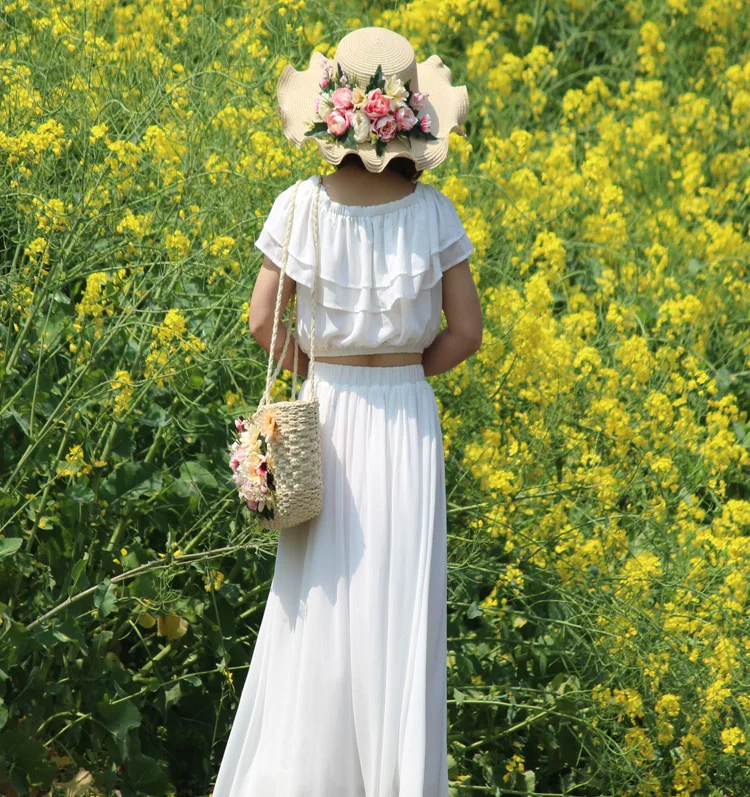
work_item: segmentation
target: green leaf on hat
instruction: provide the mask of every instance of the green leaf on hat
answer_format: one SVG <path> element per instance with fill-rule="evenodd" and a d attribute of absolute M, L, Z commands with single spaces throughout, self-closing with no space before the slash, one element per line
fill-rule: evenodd
<path fill-rule="evenodd" d="M 305 132 L 304 136 L 319 137 L 317 138 L 323 137 L 328 134 L 328 128 L 326 122 L 316 122 Z"/>
<path fill-rule="evenodd" d="M 437 140 L 437 136 L 430 132 L 422 131 L 420 127 L 417 124 L 411 131 L 411 135 L 417 138 L 428 140 Z"/>
<path fill-rule="evenodd" d="M 376 88 L 381 88 L 384 82 L 383 77 L 381 66 L 379 63 L 373 76 L 371 77 L 366 89 L 366 93 L 368 93 L 372 90 Z"/>

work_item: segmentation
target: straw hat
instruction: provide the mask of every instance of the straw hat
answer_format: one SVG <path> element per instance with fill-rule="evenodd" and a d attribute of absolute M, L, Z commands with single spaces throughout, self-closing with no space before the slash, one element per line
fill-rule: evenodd
<path fill-rule="evenodd" d="M 333 60 L 316 51 L 312 52 L 308 69 L 299 72 L 290 63 L 284 67 L 277 84 L 277 109 L 286 138 L 300 148 L 308 138 L 315 141 L 323 158 L 333 164 L 338 164 L 347 153 L 358 153 L 369 172 L 381 172 L 392 158 L 403 155 L 414 161 L 418 171 L 435 167 L 447 156 L 449 133 L 454 132 L 466 136 L 463 126 L 469 109 L 469 99 L 466 85 L 452 86 L 451 71 L 436 53 L 419 64 L 409 40 L 394 31 L 380 27 L 365 27 L 350 32 L 339 41 Z M 345 85 L 338 79 L 342 72 L 353 92 L 337 92 L 336 102 L 331 105 L 331 91 Z M 399 79 L 383 84 L 383 92 L 366 88 L 394 77 Z M 326 85 L 326 75 L 332 79 Z M 315 136 L 306 134 L 316 130 Z"/>

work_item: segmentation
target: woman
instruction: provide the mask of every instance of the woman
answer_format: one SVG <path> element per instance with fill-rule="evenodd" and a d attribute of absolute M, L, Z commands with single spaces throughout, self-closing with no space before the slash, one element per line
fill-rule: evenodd
<path fill-rule="evenodd" d="M 450 200 L 435 187 L 418 181 L 423 168 L 434 168 L 446 155 L 449 132 L 459 132 L 469 106 L 465 87 L 450 85 L 450 72 L 435 55 L 418 65 L 408 40 L 384 28 L 363 28 L 342 38 L 331 67 L 317 51 L 303 73 L 287 65 L 278 83 L 279 110 L 286 136 L 300 146 L 311 128 L 313 106 L 325 122 L 315 140 L 323 157 L 338 168 L 323 179 L 314 175 L 279 193 L 256 243 L 265 256 L 250 303 L 250 328 L 255 339 L 269 351 L 286 224 L 293 198 L 294 210 L 282 296 L 282 309 L 296 290 L 297 322 L 282 365 L 292 371 L 295 339 L 299 344 L 298 372 L 308 376 L 311 316 L 315 311 L 315 378 L 322 425 L 324 499 L 322 513 L 298 527 L 280 530 L 274 575 L 252 659 L 212 797 L 447 797 L 446 620 L 446 501 L 442 435 L 434 392 L 426 378 L 449 370 L 479 349 L 482 333 L 481 309 L 467 259 L 474 249 Z M 421 131 L 405 142 L 392 136 L 393 127 L 412 130 Z M 282 355 L 285 327 L 278 328 L 274 360 Z M 368 79 L 381 75 L 388 79 L 379 92 Z M 298 398 L 307 398 L 312 381 L 305 379 Z M 318 280 L 315 307 L 312 303 L 313 276 Z M 317 248 L 312 224 L 318 210 Z M 322 92 L 333 104 L 318 104 Z M 440 332 L 441 310 L 448 326 Z"/>

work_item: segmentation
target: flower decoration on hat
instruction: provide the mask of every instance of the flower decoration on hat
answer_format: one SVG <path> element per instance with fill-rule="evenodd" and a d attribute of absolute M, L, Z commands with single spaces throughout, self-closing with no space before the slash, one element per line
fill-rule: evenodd
<path fill-rule="evenodd" d="M 314 121 L 304 135 L 340 143 L 350 149 L 357 150 L 361 144 L 374 144 L 377 155 L 381 157 L 389 142 L 395 140 L 405 142 L 411 148 L 411 137 L 432 140 L 438 139 L 430 130 L 431 120 L 429 113 L 425 113 L 420 117 L 417 112 L 423 110 L 425 99 L 430 92 L 412 92 L 410 88 L 411 78 L 404 83 L 396 74 L 385 79 L 380 63 L 364 90 L 357 85 L 355 76 L 349 76 L 343 72 L 341 65 L 337 63 L 337 76 L 335 80 L 332 68 L 325 59 L 322 64 L 323 75 L 320 81 L 321 90 L 316 98 L 314 110 L 323 121 Z"/>

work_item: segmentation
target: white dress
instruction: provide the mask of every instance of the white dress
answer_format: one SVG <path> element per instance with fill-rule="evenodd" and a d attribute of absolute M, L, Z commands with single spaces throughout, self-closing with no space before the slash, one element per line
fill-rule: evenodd
<path fill-rule="evenodd" d="M 322 513 L 304 524 L 279 531 L 274 575 L 250 664 L 212 793 L 213 797 L 448 797 L 446 675 L 447 660 L 446 507 L 442 434 L 435 396 L 421 364 L 381 367 L 315 361 L 314 374 L 322 424 L 324 497 Z M 443 272 L 475 251 L 450 199 L 432 185 L 418 183 L 415 192 L 397 201 L 371 206 L 349 206 L 332 201 L 321 187 L 319 203 L 319 264 L 315 335 L 315 356 L 394 351 L 421 352 L 440 331 Z M 297 334 L 300 346 L 308 355 L 314 251 L 312 206 L 318 178 L 314 174 L 299 185 L 287 263 L 287 273 L 297 281 Z M 278 195 L 255 245 L 279 265 L 293 184 Z M 311 380 L 302 383 L 300 398 L 309 396 Z"/>

